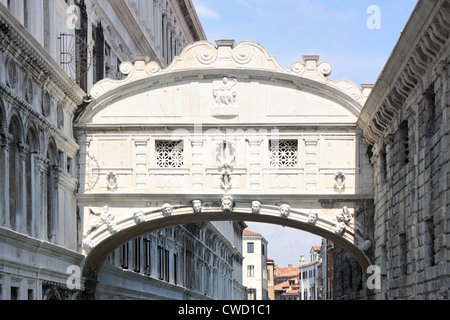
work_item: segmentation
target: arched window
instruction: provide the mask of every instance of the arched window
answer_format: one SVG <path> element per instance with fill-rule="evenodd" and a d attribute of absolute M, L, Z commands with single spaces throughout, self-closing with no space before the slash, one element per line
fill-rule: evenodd
<path fill-rule="evenodd" d="M 21 127 L 20 120 L 14 116 L 11 120 L 9 128 L 9 133 L 11 137 L 9 149 L 9 201 L 10 225 L 13 230 L 18 230 L 19 226 L 17 225 L 19 213 L 20 213 L 21 207 L 22 190 L 20 181 L 21 181 L 22 168 L 21 164 L 19 147 L 21 140 Z"/>

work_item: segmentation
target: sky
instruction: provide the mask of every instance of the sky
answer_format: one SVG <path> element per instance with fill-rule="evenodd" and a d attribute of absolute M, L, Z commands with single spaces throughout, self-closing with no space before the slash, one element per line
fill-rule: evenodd
<path fill-rule="evenodd" d="M 329 79 L 336 80 L 344 78 L 352 81 L 359 86 L 369 83 L 375 83 L 397 42 L 418 0 L 226 0 L 192 0 L 208 40 L 213 44 L 220 39 L 233 39 L 237 43 L 248 40 L 261 44 L 284 68 L 289 69 L 294 62 L 301 61 L 303 55 L 314 54 L 320 56 L 319 62 L 329 62 L 333 69 Z M 312 246 L 321 244 L 320 237 L 294 229 L 277 226 L 247 222 L 249 230 L 261 233 L 268 242 L 268 257 L 274 260 L 277 265 L 284 267 L 290 264 L 299 265 L 300 255 L 304 255 L 309 262 L 309 252 Z"/>

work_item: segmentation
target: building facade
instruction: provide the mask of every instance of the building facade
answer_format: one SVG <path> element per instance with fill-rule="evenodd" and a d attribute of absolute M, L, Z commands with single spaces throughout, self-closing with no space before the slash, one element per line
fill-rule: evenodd
<path fill-rule="evenodd" d="M 371 160 L 375 170 L 374 180 L 375 192 L 374 233 L 375 263 L 380 269 L 380 286 L 374 291 L 377 299 L 449 299 L 449 196 L 450 192 L 449 183 L 449 109 L 450 79 L 449 75 L 450 51 L 450 5 L 448 1 L 422 1 L 418 2 L 415 9 L 363 109 L 359 118 L 359 124 L 372 147 Z"/>
<path fill-rule="evenodd" d="M 299 281 L 299 267 L 293 267 L 291 264 L 286 267 L 279 267 L 277 264 L 274 271 L 274 290 L 275 300 L 300 300 Z"/>
<path fill-rule="evenodd" d="M 306 263 L 303 255 L 300 259 L 299 272 L 299 300 L 320 300 L 320 291 L 321 287 L 319 279 L 320 279 L 320 273 L 322 269 L 321 250 L 321 246 L 313 246 L 310 251 L 310 262 Z"/>
<path fill-rule="evenodd" d="M 80 180 L 79 161 L 80 143 L 74 135 L 73 122 L 88 100 L 93 84 L 104 78 L 119 79 L 123 76 L 119 65 L 135 56 L 145 54 L 162 67 L 168 66 L 187 44 L 206 38 L 191 1 L 85 1 L 81 0 L 19 1 L 1 0 L 0 5 L 0 87 L 1 179 L 0 183 L 1 241 L 0 299 L 85 299 L 80 282 L 72 288 L 68 287 L 70 275 L 78 276 L 84 257 L 81 252 L 84 232 L 77 199 Z M 180 226 L 150 233 L 126 243 L 110 254 L 104 267 L 96 299 L 228 299 L 244 297 L 241 269 L 242 229 L 246 226 L 238 222 L 217 222 Z M 113 181 L 108 190 L 115 190 Z"/>
<path fill-rule="evenodd" d="M 244 270 L 243 284 L 246 288 L 247 292 L 247 300 L 269 300 L 268 281 L 267 248 L 268 250 L 268 241 L 260 234 L 246 229 L 243 232 L 243 243 L 244 251 L 243 272 Z"/>
<path fill-rule="evenodd" d="M 334 257 L 335 253 L 334 248 L 334 243 L 327 239 L 322 239 L 321 251 L 320 255 L 321 261 L 321 265 L 319 277 L 319 298 L 323 300 L 334 300 L 334 275 L 335 277 L 334 268 Z"/>
<path fill-rule="evenodd" d="M 448 179 L 449 175 L 448 126 L 450 8 L 447 0 L 420 0 L 376 85 L 359 87 L 347 79 L 330 80 L 331 66 L 314 55 L 305 56 L 288 70 L 281 67 L 259 43 L 218 40 L 215 46 L 207 41 L 190 1 L 82 1 L 14 1 L 0 0 L 0 211 L 1 299 L 72 299 L 79 298 L 164 299 L 246 298 L 242 282 L 243 247 L 242 240 L 243 221 L 268 222 L 309 231 L 333 241 L 334 299 L 448 299 Z M 378 265 L 381 277 L 380 286 L 370 289 L 364 282 L 368 265 Z"/>
<path fill-rule="evenodd" d="M 275 264 L 273 259 L 267 259 L 267 268 L 268 288 L 268 292 L 269 300 L 275 300 L 274 281 L 275 281 L 274 276 Z"/>

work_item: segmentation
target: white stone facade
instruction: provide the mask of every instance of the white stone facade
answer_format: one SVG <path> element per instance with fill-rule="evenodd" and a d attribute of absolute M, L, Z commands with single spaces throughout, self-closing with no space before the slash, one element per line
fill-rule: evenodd
<path fill-rule="evenodd" d="M 244 257 L 243 266 L 243 285 L 246 287 L 248 300 L 269 300 L 267 268 L 268 242 L 262 235 L 248 230 L 244 230 L 243 237 L 243 253 Z"/>
<path fill-rule="evenodd" d="M 80 145 L 80 193 L 78 197 L 84 231 L 83 248 L 87 258 L 84 266 L 93 276 L 92 283 L 96 284 L 95 274 L 113 245 L 120 245 L 115 239 L 129 239 L 145 228 L 149 230 L 166 224 L 175 225 L 186 221 L 195 222 L 229 220 L 270 222 L 294 227 L 332 238 L 354 254 L 364 267 L 370 264 L 367 253 L 357 248 L 360 243 L 371 240 L 366 227 L 359 222 L 366 212 L 365 204 L 373 199 L 372 171 L 367 154 L 367 146 L 356 124 L 361 106 L 368 93 L 347 80 L 333 81 L 327 78 L 331 71 L 327 63 L 317 64 L 318 56 L 304 56 L 304 62 L 294 63 L 291 70 L 282 69 L 261 45 L 248 41 L 237 44 L 229 40 L 220 40 L 214 45 L 205 41 L 199 41 L 187 46 L 165 70 L 148 57 L 138 56 L 120 66 L 125 75 L 121 80 L 105 79 L 97 83 L 90 92 L 92 100 L 77 118 L 74 130 Z M 91 210 L 99 213 L 108 202 L 108 213 L 100 224 Z"/>
<path fill-rule="evenodd" d="M 5 1 L 0 2 L 1 43 L 0 58 L 0 129 L 1 136 L 0 169 L 0 231 L 1 235 L 0 276 L 0 299 L 84 299 L 80 270 L 84 259 L 81 246 L 84 232 L 79 213 L 77 197 L 80 173 L 78 163 L 80 147 L 73 135 L 73 122 L 93 83 L 104 77 L 117 78 L 123 76 L 119 69 L 120 63 L 131 59 L 131 55 L 143 52 L 149 55 L 162 66 L 167 65 L 188 43 L 205 38 L 190 1 L 110 1 Z M 240 261 L 241 235 L 244 225 L 238 222 L 219 222 L 198 225 L 173 228 L 145 236 L 151 268 L 144 270 L 144 237 L 131 241 L 127 258 L 118 254 L 122 248 L 111 254 L 100 276 L 101 284 L 97 291 L 97 299 L 226 299 L 244 297 L 239 266 Z M 68 64 L 75 55 L 75 50 L 86 50 L 82 64 Z M 116 177 L 111 175 L 108 181 L 108 192 L 117 191 Z M 74 271 L 76 288 L 68 289 L 68 283 Z M 163 250 L 163 261 L 157 266 L 159 247 Z M 164 280 L 158 276 L 160 266 L 164 268 Z M 124 260 L 128 263 L 130 272 L 124 271 Z M 202 275 L 192 272 L 198 268 L 204 270 Z M 80 46 L 74 44 L 74 39 L 79 39 Z"/>
<path fill-rule="evenodd" d="M 336 298 L 448 298 L 448 230 L 448 65 L 450 24 L 448 1 L 420 1 L 379 81 L 369 96 L 371 86 L 358 86 L 347 80 L 330 80 L 331 66 L 314 55 L 305 56 L 287 71 L 258 43 L 221 40 L 214 44 L 207 42 L 190 0 L 152 1 L 0 1 L 0 237 L 0 271 L 1 299 L 72 299 L 76 298 L 123 299 L 242 299 L 246 293 L 242 283 L 242 221 L 266 222 L 302 229 L 328 238 L 350 252 L 336 257 Z M 363 284 L 365 268 L 374 263 L 381 267 L 382 288 L 367 292 Z M 83 272 L 74 291 L 66 286 L 74 266 Z M 71 48 L 82 55 L 82 62 L 71 64 Z M 69 39 L 80 40 L 71 46 Z"/>

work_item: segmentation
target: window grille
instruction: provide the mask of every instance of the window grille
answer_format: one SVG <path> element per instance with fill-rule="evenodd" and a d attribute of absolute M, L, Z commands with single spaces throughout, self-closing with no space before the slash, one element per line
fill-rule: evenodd
<path fill-rule="evenodd" d="M 298 140 L 270 140 L 270 166 L 278 168 L 292 168 L 297 167 L 298 159 Z"/>
<path fill-rule="evenodd" d="M 179 168 L 184 165 L 183 152 L 183 141 L 157 141 L 156 144 L 157 162 L 157 166 L 161 168 Z"/>

